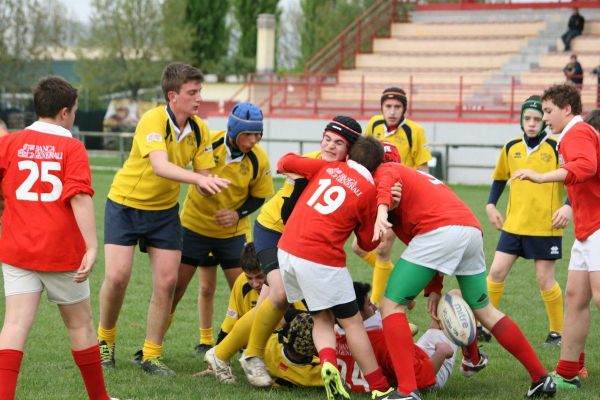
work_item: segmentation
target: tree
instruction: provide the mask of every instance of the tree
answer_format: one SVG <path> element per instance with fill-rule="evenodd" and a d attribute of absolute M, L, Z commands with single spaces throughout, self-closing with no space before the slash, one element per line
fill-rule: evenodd
<path fill-rule="evenodd" d="M 173 59 L 174 55 L 184 57 L 189 54 L 185 39 L 187 32 L 183 23 L 184 14 L 182 10 L 183 3 L 177 0 L 165 1 L 163 6 L 155 0 L 92 0 L 91 26 L 89 36 L 83 40 L 78 50 L 79 60 L 76 69 L 81 77 L 83 87 L 91 92 L 91 97 L 125 90 L 132 98 L 137 99 L 142 88 L 156 87 L 166 60 Z M 169 26 L 182 28 L 178 33 L 165 27 Z"/>
<path fill-rule="evenodd" d="M 340 33 L 369 7 L 373 4 L 375 0 L 301 0 L 301 6 L 303 13 L 303 17 L 300 31 L 301 41 L 301 53 L 298 63 L 298 69 L 304 69 L 304 65 L 319 51 Z"/>
<path fill-rule="evenodd" d="M 237 22 L 239 30 L 239 37 L 237 49 L 237 53 L 233 56 L 233 65 L 238 69 L 237 72 L 242 72 L 246 73 L 254 70 L 255 66 L 257 39 L 257 27 L 256 27 L 258 15 L 264 13 L 275 14 L 277 19 L 279 13 L 277 6 L 278 0 L 233 0 L 233 13 Z"/>
<path fill-rule="evenodd" d="M 38 77 L 51 71 L 50 60 L 64 49 L 64 42 L 67 34 L 66 11 L 64 5 L 56 0 L 49 0 L 42 2 L 35 0 L 0 0 L 0 87 L 1 91 L 10 93 L 28 91 Z"/>
<path fill-rule="evenodd" d="M 226 24 L 226 17 L 229 10 L 229 0 L 223 0 L 218 1 L 208 0 L 187 0 L 186 15 L 185 21 L 192 31 L 192 57 L 194 64 L 200 68 L 205 72 L 212 72 L 221 73 L 226 59 L 230 40 L 230 33 Z"/>

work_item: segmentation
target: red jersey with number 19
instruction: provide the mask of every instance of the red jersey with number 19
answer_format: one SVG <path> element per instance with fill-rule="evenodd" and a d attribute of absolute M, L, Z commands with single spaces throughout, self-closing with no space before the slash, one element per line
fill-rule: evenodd
<path fill-rule="evenodd" d="M 69 131 L 59 126 L 38 121 L 23 131 L 0 138 L 0 176 L 5 204 L 5 209 L 2 219 L 2 231 L 0 237 L 0 261 L 19 268 L 50 272 L 72 271 L 78 269 L 85 251 L 85 244 L 77 225 L 69 200 L 74 196 L 81 193 L 92 195 L 91 176 L 87 154 L 82 143 L 72 138 Z"/>
<path fill-rule="evenodd" d="M 399 206 L 394 211 L 393 230 L 404 243 L 408 244 L 414 236 L 426 233 L 445 226 L 457 225 L 462 226 L 471 226 L 481 230 L 480 224 L 468 206 L 449 188 L 443 182 L 428 174 L 407 167 L 397 163 L 384 163 L 376 170 L 375 174 L 378 190 L 378 204 L 385 204 L 390 206 L 392 199 L 390 188 L 397 182 L 402 183 L 402 192 Z"/>
<path fill-rule="evenodd" d="M 329 162 L 319 159 L 312 159 L 290 153 L 283 156 L 278 162 L 278 172 L 292 172 L 306 177 L 309 181 L 287 222 L 281 238 L 278 247 L 295 256 L 327 266 L 346 267 L 346 259 L 344 244 L 354 230 L 360 247 L 368 251 L 376 248 L 379 242 L 372 242 L 376 211 L 376 200 L 377 192 L 372 176 L 365 167 L 351 160 L 347 162 Z"/>

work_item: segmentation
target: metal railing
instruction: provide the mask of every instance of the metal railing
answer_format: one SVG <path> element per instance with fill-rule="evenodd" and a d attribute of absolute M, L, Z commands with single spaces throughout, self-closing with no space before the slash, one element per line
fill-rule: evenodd
<path fill-rule="evenodd" d="M 493 149 L 497 151 L 503 147 L 499 144 L 480 144 L 458 143 L 430 143 L 429 146 L 434 154 L 434 160 L 430 164 L 431 173 L 444 180 L 452 180 L 450 174 L 452 169 L 469 169 L 473 170 L 484 169 L 494 169 L 497 155 L 495 152 L 493 158 L 486 158 L 484 157 L 476 162 L 470 158 L 471 162 L 464 162 L 460 155 L 453 154 L 454 152 L 468 149 Z M 79 132 L 74 135 L 85 144 L 87 138 L 106 138 L 110 139 L 110 143 L 117 143 L 116 148 L 111 150 L 89 150 L 90 156 L 113 157 L 118 158 L 120 162 L 119 166 L 92 165 L 92 170 L 117 171 L 126 159 L 129 153 L 130 149 L 127 145 L 133 137 L 133 133 L 97 132 Z M 310 139 L 305 139 L 265 138 L 261 142 L 265 147 L 271 144 L 295 144 L 295 149 L 287 149 L 287 151 L 296 151 L 300 154 L 305 154 L 309 145 L 316 147 L 320 142 L 320 140 Z M 437 152 L 441 157 L 441 168 L 435 163 L 439 161 L 435 156 Z M 454 161 L 457 157 L 458 161 Z"/>

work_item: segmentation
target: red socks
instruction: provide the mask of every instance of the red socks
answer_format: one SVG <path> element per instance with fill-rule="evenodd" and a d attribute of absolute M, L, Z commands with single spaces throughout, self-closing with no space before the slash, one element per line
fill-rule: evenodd
<path fill-rule="evenodd" d="M 384 335 L 387 347 L 391 357 L 394 370 L 398 383 L 397 390 L 405 395 L 417 389 L 417 385 L 414 368 L 414 346 L 412 336 L 405 313 L 395 313 L 386 317 L 383 321 Z"/>
<path fill-rule="evenodd" d="M 319 356 L 321 365 L 322 365 L 327 361 L 331 363 L 332 365 L 337 366 L 337 358 L 335 349 L 327 347 L 319 351 Z"/>
<path fill-rule="evenodd" d="M 580 361 L 567 361 L 562 359 L 557 363 L 556 370 L 557 374 L 566 379 L 570 380 L 577 376 L 578 376 L 580 368 Z"/>
<path fill-rule="evenodd" d="M 89 398 L 92 400 L 109 400 L 110 398 L 107 393 L 103 373 L 98 345 L 97 344 L 89 348 L 78 351 L 72 351 L 72 355 L 75 362 L 79 368 L 87 390 Z"/>
<path fill-rule="evenodd" d="M 13 400 L 15 395 L 16 387 L 21 364 L 23 356 L 23 352 L 17 350 L 7 349 L 2 349 L 0 352 L 0 399 L 5 400 Z"/>
<path fill-rule="evenodd" d="M 542 377 L 548 373 L 542 365 L 530 344 L 516 324 L 506 315 L 496 323 L 492 329 L 491 332 L 501 345 L 516 358 L 520 361 L 522 365 L 526 368 L 533 382 L 537 382 Z"/>
<path fill-rule="evenodd" d="M 385 391 L 390 388 L 387 378 L 383 375 L 381 368 L 377 368 L 376 370 L 367 375 L 363 375 L 368 384 L 371 391 L 376 390 L 381 391 Z"/>
<path fill-rule="evenodd" d="M 469 345 L 465 347 L 461 347 L 461 350 L 465 359 L 466 360 L 470 361 L 473 365 L 477 365 L 480 361 L 480 357 L 478 347 L 478 341 L 476 336 L 475 340 Z"/>

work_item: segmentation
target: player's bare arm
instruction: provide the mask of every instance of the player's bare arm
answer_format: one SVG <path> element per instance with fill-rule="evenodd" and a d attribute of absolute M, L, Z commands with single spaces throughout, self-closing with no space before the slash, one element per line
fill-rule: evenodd
<path fill-rule="evenodd" d="M 537 183 L 556 182 L 564 182 L 568 173 L 567 169 L 561 168 L 557 168 L 559 169 L 542 174 L 529 169 L 518 170 L 513 174 L 512 179 L 527 180 Z"/>
<path fill-rule="evenodd" d="M 76 221 L 85 243 L 86 247 L 86 251 L 83 257 L 79 268 L 73 277 L 73 281 L 77 283 L 85 281 L 91 272 L 96 259 L 98 247 L 97 242 L 94 206 L 92 197 L 87 194 L 79 194 L 72 197 L 70 202 L 74 215 Z"/>
<path fill-rule="evenodd" d="M 569 204 L 565 204 L 560 208 L 556 211 L 554 213 L 552 217 L 553 229 L 561 229 L 565 228 L 568 224 L 571 219 L 572 221 L 573 213 L 572 208 Z"/>
<path fill-rule="evenodd" d="M 168 160 L 168 155 L 166 151 L 157 150 L 150 153 L 149 157 L 154 173 L 158 176 L 180 182 L 195 184 L 201 191 L 204 195 L 212 195 L 218 193 L 229 185 L 229 181 L 215 176 L 205 176 L 199 173 L 187 170 L 172 163 Z"/>
<path fill-rule="evenodd" d="M 388 220 L 388 206 L 384 204 L 379 204 L 377 211 L 377 215 L 375 223 L 374 229 L 373 242 L 378 240 L 384 235 L 382 234 L 393 226 Z"/>
<path fill-rule="evenodd" d="M 497 209 L 495 205 L 491 203 L 490 203 L 486 205 L 486 212 L 488 219 L 493 226 L 498 230 L 501 230 L 504 224 L 504 222 L 503 218 L 501 214 Z"/>

